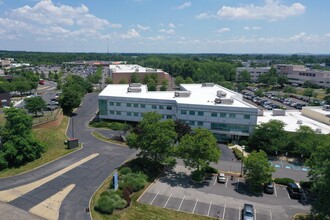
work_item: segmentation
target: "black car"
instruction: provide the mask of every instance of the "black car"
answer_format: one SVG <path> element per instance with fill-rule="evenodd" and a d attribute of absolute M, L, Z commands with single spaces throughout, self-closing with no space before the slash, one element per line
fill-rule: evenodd
<path fill-rule="evenodd" d="M 300 199 L 302 194 L 301 191 L 300 187 L 295 183 L 290 183 L 287 185 L 287 189 L 291 198 L 294 199 Z"/>
<path fill-rule="evenodd" d="M 274 192 L 274 183 L 273 182 L 269 182 L 265 184 L 264 185 L 264 192 L 268 194 L 273 194 Z"/>

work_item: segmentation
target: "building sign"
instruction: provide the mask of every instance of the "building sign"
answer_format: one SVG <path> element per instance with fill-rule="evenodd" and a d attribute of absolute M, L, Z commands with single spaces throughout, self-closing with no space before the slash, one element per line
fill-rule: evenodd
<path fill-rule="evenodd" d="M 113 186 L 116 191 L 118 188 L 118 172 L 116 171 L 113 176 Z"/>

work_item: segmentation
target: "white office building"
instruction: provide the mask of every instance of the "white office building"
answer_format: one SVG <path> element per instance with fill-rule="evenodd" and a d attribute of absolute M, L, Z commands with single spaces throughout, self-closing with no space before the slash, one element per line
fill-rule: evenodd
<path fill-rule="evenodd" d="M 255 82 L 258 81 L 260 76 L 264 74 L 268 73 L 271 68 L 269 67 L 237 67 L 236 70 L 236 76 L 238 81 L 240 77 L 240 75 L 243 71 L 247 71 L 250 75 L 251 77 L 251 81 Z"/>
<path fill-rule="evenodd" d="M 155 111 L 162 115 L 164 119 L 178 119 L 187 122 L 192 128 L 199 127 L 206 128 L 213 132 L 218 139 L 238 139 L 242 136 L 249 136 L 253 130 L 257 122 L 257 117 L 258 109 L 242 100 L 242 95 L 212 83 L 206 83 L 202 84 L 182 84 L 179 91 L 148 91 L 146 85 L 136 84 L 117 84 L 109 85 L 98 95 L 99 103 L 99 118 L 106 119 L 137 122 L 142 120 L 143 113 L 153 111 Z"/>

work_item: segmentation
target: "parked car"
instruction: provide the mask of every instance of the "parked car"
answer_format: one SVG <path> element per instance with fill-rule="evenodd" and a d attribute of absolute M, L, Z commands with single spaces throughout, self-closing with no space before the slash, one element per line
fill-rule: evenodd
<path fill-rule="evenodd" d="M 264 192 L 268 194 L 273 194 L 274 192 L 274 183 L 273 182 L 269 182 L 265 184 L 264 185 Z"/>
<path fill-rule="evenodd" d="M 242 220 L 254 220 L 254 210 L 253 205 L 249 204 L 244 204 L 244 206 L 242 212 Z"/>
<path fill-rule="evenodd" d="M 290 197 L 290 198 L 295 199 L 300 199 L 301 197 L 301 193 L 302 195 L 300 187 L 295 183 L 290 183 L 287 185 L 287 189 L 289 193 Z"/>
<path fill-rule="evenodd" d="M 225 183 L 226 182 L 226 178 L 224 173 L 219 173 L 217 177 L 217 181 L 220 183 Z"/>

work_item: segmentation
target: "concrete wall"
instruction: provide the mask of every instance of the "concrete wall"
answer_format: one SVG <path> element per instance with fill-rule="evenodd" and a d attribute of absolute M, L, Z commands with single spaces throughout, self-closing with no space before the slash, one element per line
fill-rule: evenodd
<path fill-rule="evenodd" d="M 302 115 L 306 116 L 307 117 L 315 120 L 319 122 L 326 123 L 324 124 L 330 125 L 330 120 L 329 115 L 330 117 L 330 110 L 329 112 L 325 111 L 322 110 L 322 107 L 319 107 L 319 109 L 317 111 L 314 109 L 318 107 L 305 107 L 303 108 L 302 109 Z M 325 113 L 318 112 L 321 111 Z M 325 115 L 326 114 L 328 115 Z"/>

